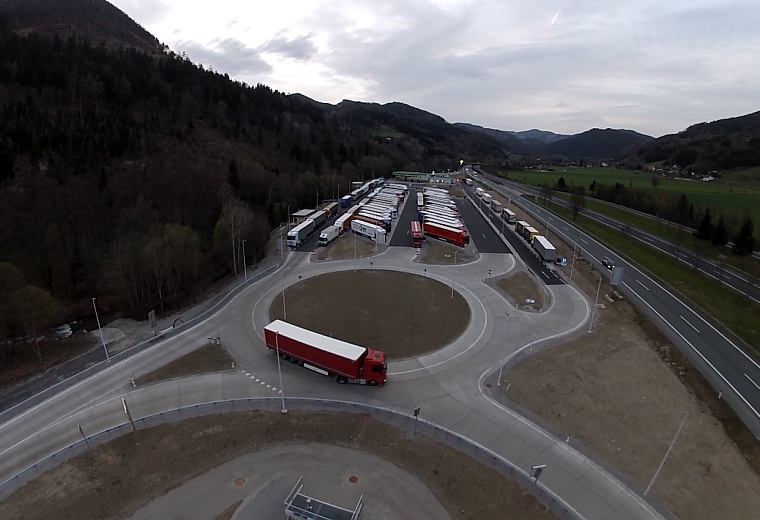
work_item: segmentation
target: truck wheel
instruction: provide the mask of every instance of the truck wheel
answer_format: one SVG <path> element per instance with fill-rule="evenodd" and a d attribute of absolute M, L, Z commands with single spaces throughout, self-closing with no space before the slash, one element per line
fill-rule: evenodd
<path fill-rule="evenodd" d="M 367 383 L 371 386 L 377 386 L 377 382 L 378 381 L 372 380 Z"/>
<path fill-rule="evenodd" d="M 288 358 L 288 356 L 287 355 L 283 353 L 284 354 L 280 354 L 280 356 L 283 360 L 287 360 Z"/>
<path fill-rule="evenodd" d="M 343 376 L 339 376 L 337 379 L 337 382 L 340 384 L 346 384 L 348 380 L 347 379 L 347 378 Z"/>
<path fill-rule="evenodd" d="M 289 361 L 294 364 L 298 363 L 298 360 L 295 358 L 291 357 L 290 356 Z"/>

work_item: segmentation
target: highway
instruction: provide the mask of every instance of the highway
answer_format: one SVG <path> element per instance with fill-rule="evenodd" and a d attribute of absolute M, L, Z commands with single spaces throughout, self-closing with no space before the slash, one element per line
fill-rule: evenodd
<path fill-rule="evenodd" d="M 536 204 L 519 196 L 519 192 L 498 184 L 481 175 L 478 180 L 505 196 L 539 220 L 548 223 L 553 233 L 558 235 L 569 244 L 576 244 L 585 258 L 589 259 L 600 272 L 610 275 L 602 264 L 602 259 L 609 259 L 616 265 L 625 269 L 619 290 L 640 308 L 674 343 L 723 396 L 758 439 L 760 436 L 760 365 L 710 324 L 668 291 L 635 267 L 584 232 Z"/>
<path fill-rule="evenodd" d="M 596 221 L 623 232 L 638 240 L 667 254 L 690 266 L 695 267 L 707 275 L 721 282 L 737 292 L 750 298 L 756 302 L 760 303 L 760 281 L 746 273 L 739 272 L 726 265 L 720 264 L 697 255 L 688 249 L 602 214 L 582 207 L 579 212 Z M 497 181 L 518 192 L 540 196 L 538 190 L 515 182 L 500 179 Z M 570 203 L 562 199 L 555 197 L 551 201 L 570 209 Z M 694 240 L 689 232 L 684 232 L 684 241 Z M 498 178 L 490 176 L 491 182 Z"/>

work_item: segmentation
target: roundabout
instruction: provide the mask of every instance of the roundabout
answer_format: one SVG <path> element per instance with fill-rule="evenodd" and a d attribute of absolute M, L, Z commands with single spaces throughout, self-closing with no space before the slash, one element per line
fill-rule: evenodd
<path fill-rule="evenodd" d="M 136 419 L 168 412 L 177 408 L 232 399 L 313 398 L 386 408 L 407 415 L 418 407 L 420 418 L 469 440 L 508 465 L 517 477 L 527 479 L 532 465 L 545 464 L 548 468 L 534 492 L 555 504 L 555 511 L 572 517 L 601 518 L 623 518 L 658 517 L 645 502 L 583 456 L 512 411 L 496 405 L 482 394 L 481 375 L 498 371 L 501 364 L 519 349 L 548 337 L 560 337 L 579 328 L 591 315 L 588 301 L 570 286 L 551 286 L 552 308 L 540 314 L 520 311 L 484 282 L 485 278 L 505 275 L 516 266 L 512 255 L 483 254 L 477 261 L 458 266 L 431 266 L 416 263 L 408 248 L 388 248 L 383 254 L 359 261 L 312 262 L 308 254 L 293 253 L 279 270 L 235 295 L 214 316 L 124 361 L 116 363 L 24 413 L 24 421 L 20 417 L 3 424 L 5 466 L 0 477 L 3 482 L 59 450 L 82 441 L 83 437 L 112 428 L 125 426 L 125 406 Z M 359 270 L 401 272 L 435 281 L 446 290 L 451 283 L 469 310 L 466 326 L 447 343 L 434 345 L 432 349 L 407 358 L 402 351 L 389 365 L 387 386 L 373 388 L 354 385 L 338 385 L 322 376 L 286 362 L 279 380 L 277 358 L 265 348 L 262 333 L 285 290 L 286 311 L 290 310 L 288 297 L 298 284 L 333 272 L 346 277 Z M 235 371 L 184 378 L 133 390 L 127 383 L 131 372 L 142 375 L 199 347 L 210 337 L 220 337 L 236 363 Z M 465 518 L 457 512 L 450 512 L 453 518 Z M 434 324 L 443 327 L 442 317 Z"/>

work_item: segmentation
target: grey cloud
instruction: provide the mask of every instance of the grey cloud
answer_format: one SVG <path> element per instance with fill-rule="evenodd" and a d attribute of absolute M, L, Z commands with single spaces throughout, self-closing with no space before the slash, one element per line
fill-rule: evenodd
<path fill-rule="evenodd" d="M 111 3 L 126 13 L 141 25 L 146 26 L 157 23 L 165 19 L 171 8 L 166 4 L 158 0 L 111 0 Z"/>
<path fill-rule="evenodd" d="M 210 66 L 215 70 L 235 76 L 240 75 L 268 74 L 272 72 L 272 66 L 261 58 L 259 50 L 247 46 L 241 41 L 231 38 L 221 40 L 213 40 L 208 46 L 192 41 L 179 41 L 173 44 L 172 48 L 179 53 L 185 52 L 190 59 L 194 62 Z"/>
<path fill-rule="evenodd" d="M 277 54 L 300 61 L 308 61 L 317 51 L 316 47 L 310 39 L 314 36 L 310 34 L 298 36 L 290 40 L 283 37 L 277 37 L 270 40 L 260 47 L 261 51 Z"/>

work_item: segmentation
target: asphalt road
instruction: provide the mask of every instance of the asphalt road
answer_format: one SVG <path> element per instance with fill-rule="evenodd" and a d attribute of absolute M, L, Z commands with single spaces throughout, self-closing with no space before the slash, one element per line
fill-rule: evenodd
<path fill-rule="evenodd" d="M 520 257 L 529 269 L 547 285 L 561 285 L 565 283 L 557 274 L 554 270 L 548 267 L 532 248 L 520 237 L 514 231 L 514 225 L 508 224 L 493 212 L 490 211 L 490 206 L 480 203 L 481 199 L 475 193 L 474 189 L 465 185 L 464 188 L 474 202 L 475 201 L 481 204 L 480 208 L 490 219 L 497 229 L 499 229 L 512 248 Z M 486 227 L 493 232 L 493 230 L 483 218 L 479 211 L 474 211 Z M 464 203 L 471 207 L 473 204 Z M 499 237 L 499 242 L 503 243 Z"/>
<path fill-rule="evenodd" d="M 473 242 L 479 253 L 499 253 L 504 254 L 511 253 L 508 247 L 483 217 L 472 204 L 468 199 L 457 199 L 455 202 L 462 218 Z"/>
<path fill-rule="evenodd" d="M 541 221 L 548 222 L 553 233 L 561 236 L 568 244 L 577 244 L 583 256 L 589 259 L 599 271 L 609 276 L 601 261 L 606 258 L 624 269 L 620 291 L 634 302 L 679 348 L 722 395 L 756 436 L 760 439 L 760 365 L 737 346 L 668 291 L 605 246 L 577 228 L 538 205 L 519 196 L 517 192 L 489 181 L 481 176 L 481 180 L 503 195 L 512 197 L 513 202 Z"/>
<path fill-rule="evenodd" d="M 395 226 L 395 230 L 392 236 L 389 244 L 390 246 L 411 247 L 410 226 L 411 221 L 416 219 L 418 215 L 416 197 L 416 190 L 410 188 L 407 192 L 404 202 L 403 208 L 399 214 Z"/>
<path fill-rule="evenodd" d="M 669 255 L 690 266 L 695 267 L 709 276 L 725 284 L 734 290 L 760 303 L 760 280 L 745 273 L 738 272 L 730 267 L 696 255 L 690 250 L 651 234 L 594 211 L 583 208 L 579 211 L 590 218 L 615 229 L 620 230 L 641 241 Z M 537 190 L 514 182 L 501 180 L 514 190 L 535 195 L 539 194 Z M 566 201 L 555 197 L 552 201 L 570 209 L 570 204 Z M 690 233 L 684 232 L 684 243 L 694 240 Z"/>

